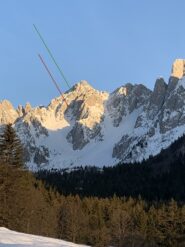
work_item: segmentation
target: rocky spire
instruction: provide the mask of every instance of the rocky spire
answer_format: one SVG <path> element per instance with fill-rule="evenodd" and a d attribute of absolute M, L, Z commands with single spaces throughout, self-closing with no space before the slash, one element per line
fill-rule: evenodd
<path fill-rule="evenodd" d="M 30 103 L 28 101 L 25 106 L 25 113 L 26 113 L 30 112 L 32 108 Z"/>
<path fill-rule="evenodd" d="M 165 96 L 167 88 L 167 84 L 165 82 L 163 78 L 158 78 L 156 81 L 153 93 L 152 93 L 150 101 L 150 104 L 155 105 L 159 108 L 162 106 Z"/>
<path fill-rule="evenodd" d="M 171 76 L 174 77 L 179 78 L 179 79 L 183 77 L 184 75 L 185 77 L 185 60 L 183 59 L 176 59 L 173 64 L 172 67 Z"/>

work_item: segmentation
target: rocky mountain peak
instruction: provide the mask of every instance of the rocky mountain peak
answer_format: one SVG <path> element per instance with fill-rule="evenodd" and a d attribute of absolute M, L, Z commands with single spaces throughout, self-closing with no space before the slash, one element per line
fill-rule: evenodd
<path fill-rule="evenodd" d="M 87 93 L 89 91 L 95 91 L 95 89 L 85 80 L 81 80 L 81 81 L 75 84 L 70 91 L 73 91 L 79 93 Z"/>
<path fill-rule="evenodd" d="M 6 100 L 4 100 L 0 102 L 0 109 L 2 109 L 6 110 L 4 109 L 9 110 L 14 110 L 14 108 L 12 104 L 11 105 L 10 101 Z"/>
<path fill-rule="evenodd" d="M 18 105 L 17 112 L 20 117 L 22 117 L 24 113 L 24 109 L 22 105 Z"/>
<path fill-rule="evenodd" d="M 160 77 L 158 78 L 157 79 L 155 83 L 154 90 L 154 91 L 159 93 L 165 89 L 166 90 L 167 88 L 167 84 L 164 79 L 165 78 Z"/>
<path fill-rule="evenodd" d="M 142 95 L 144 93 L 150 93 L 151 91 L 143 85 L 141 84 L 136 84 L 126 83 L 125 85 L 118 88 L 110 95 L 114 96 L 112 95 L 120 96 L 124 96 L 129 97 L 134 94 L 135 95 Z"/>
<path fill-rule="evenodd" d="M 126 97 L 127 93 L 127 88 L 123 86 L 123 87 L 118 88 L 116 91 L 117 95 L 125 95 Z"/>
<path fill-rule="evenodd" d="M 117 89 L 112 93 L 111 94 L 107 102 L 106 106 L 115 127 L 118 127 L 122 120 L 126 115 L 130 114 L 135 110 L 146 104 L 151 94 L 151 90 L 150 90 L 141 84 L 134 84 L 128 83 L 123 86 Z"/>
<path fill-rule="evenodd" d="M 176 59 L 173 64 L 172 67 L 171 76 L 174 77 L 179 78 L 179 79 L 183 77 L 184 75 L 185 77 L 185 60 L 183 59 Z"/>
<path fill-rule="evenodd" d="M 131 92 L 134 86 L 135 85 L 130 84 L 132 83 L 128 83 L 116 89 L 112 94 L 118 95 L 122 96 L 120 95 L 126 96 Z"/>
<path fill-rule="evenodd" d="M 168 86 L 164 80 L 163 78 L 158 78 L 156 81 L 154 88 L 154 90 L 151 96 L 151 98 L 150 103 L 156 105 L 160 108 L 161 107 L 165 97 L 166 91 Z"/>
<path fill-rule="evenodd" d="M 25 113 L 27 113 L 31 111 L 32 109 L 31 104 L 28 102 L 27 102 L 24 109 L 25 111 Z"/>
<path fill-rule="evenodd" d="M 2 124 L 15 123 L 13 122 L 17 119 L 18 115 L 17 111 L 16 111 L 11 103 L 8 100 L 4 100 L 0 102 L 0 124 Z"/>

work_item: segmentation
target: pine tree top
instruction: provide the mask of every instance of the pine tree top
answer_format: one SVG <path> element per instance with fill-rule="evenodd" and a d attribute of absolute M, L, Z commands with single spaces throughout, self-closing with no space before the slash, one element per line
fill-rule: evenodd
<path fill-rule="evenodd" d="M 8 165 L 14 166 L 17 167 L 23 167 L 24 162 L 22 161 L 24 160 L 23 155 L 23 147 L 19 138 L 16 133 L 16 132 L 12 126 L 12 124 L 8 124 L 4 126 L 3 132 L 0 136 L 0 157 L 2 162 Z"/>

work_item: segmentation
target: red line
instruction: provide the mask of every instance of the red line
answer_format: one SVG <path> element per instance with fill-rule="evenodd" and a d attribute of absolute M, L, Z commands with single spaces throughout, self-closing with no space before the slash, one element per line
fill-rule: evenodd
<path fill-rule="evenodd" d="M 39 53 L 38 56 L 44 66 L 50 77 L 52 81 L 62 97 L 68 107 L 68 104 L 63 94 L 54 78 L 51 73 L 49 69 L 43 59 Z"/>

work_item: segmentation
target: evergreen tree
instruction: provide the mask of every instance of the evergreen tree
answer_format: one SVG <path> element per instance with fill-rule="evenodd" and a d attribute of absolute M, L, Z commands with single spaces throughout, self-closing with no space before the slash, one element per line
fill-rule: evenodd
<path fill-rule="evenodd" d="M 2 163 L 16 167 L 22 167 L 24 162 L 23 161 L 23 148 L 21 142 L 11 124 L 6 124 L 8 125 L 5 125 L 3 133 L 0 136 L 0 158 Z"/>

